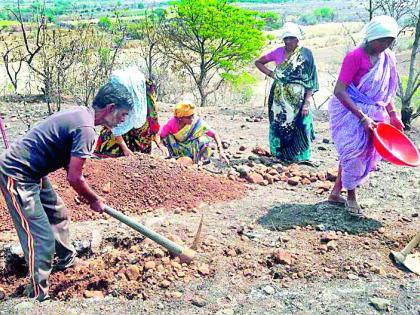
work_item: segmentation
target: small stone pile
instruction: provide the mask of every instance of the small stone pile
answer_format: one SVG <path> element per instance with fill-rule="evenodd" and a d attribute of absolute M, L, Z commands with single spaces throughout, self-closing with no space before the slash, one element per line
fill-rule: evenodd
<path fill-rule="evenodd" d="M 297 164 L 293 164 L 286 166 L 279 163 L 264 163 L 270 165 L 265 165 L 258 162 L 259 160 L 250 155 L 245 163 L 236 165 L 228 173 L 228 178 L 234 181 L 243 182 L 265 186 L 270 185 L 276 182 L 284 182 L 291 186 L 308 185 L 315 183 L 316 193 L 321 194 L 329 191 L 332 187 L 333 183 L 336 179 L 338 174 L 338 170 L 333 168 L 326 171 L 311 171 L 304 169 Z M 268 158 L 269 152 L 261 147 L 256 147 L 251 151 L 256 155 Z M 241 147 L 236 154 L 237 154 L 246 150 Z"/>

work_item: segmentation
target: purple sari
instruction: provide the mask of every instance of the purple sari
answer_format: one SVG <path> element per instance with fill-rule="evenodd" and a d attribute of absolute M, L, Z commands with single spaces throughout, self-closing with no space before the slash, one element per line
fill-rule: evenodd
<path fill-rule="evenodd" d="M 342 178 L 343 188 L 351 190 L 355 188 L 366 180 L 370 172 L 376 169 L 377 164 L 381 159 L 373 145 L 372 139 L 368 137 L 357 117 L 352 114 L 334 95 L 329 104 L 330 126 L 332 137 L 339 155 L 339 161 L 342 168 Z M 347 92 L 355 104 L 367 115 L 373 120 L 378 122 L 389 121 L 389 116 L 385 108 L 392 100 L 395 97 L 397 88 L 397 75 L 395 54 L 387 48 L 379 57 L 375 65 L 371 68 L 369 72 L 363 76 L 357 87 L 353 84 L 348 87 Z"/>

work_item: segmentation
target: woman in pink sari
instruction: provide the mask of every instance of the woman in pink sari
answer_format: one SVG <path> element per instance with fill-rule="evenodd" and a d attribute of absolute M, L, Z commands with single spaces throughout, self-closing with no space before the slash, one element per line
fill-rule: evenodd
<path fill-rule="evenodd" d="M 398 129 L 402 129 L 403 125 L 396 113 L 393 102 L 397 88 L 397 75 L 395 54 L 389 49 L 397 36 L 398 32 L 398 23 L 390 16 L 378 16 L 371 20 L 364 28 L 364 40 L 363 44 L 348 52 L 343 61 L 339 77 L 334 90 L 334 95 L 329 104 L 330 124 L 332 135 L 339 157 L 339 171 L 337 179 L 328 200 L 335 203 L 345 204 L 350 214 L 357 216 L 364 216 L 356 198 L 356 188 L 366 180 L 370 172 L 376 169 L 377 163 L 382 159 L 373 146 L 372 137 L 376 122 L 389 122 Z M 340 195 L 343 188 L 348 191 L 347 200 Z"/>

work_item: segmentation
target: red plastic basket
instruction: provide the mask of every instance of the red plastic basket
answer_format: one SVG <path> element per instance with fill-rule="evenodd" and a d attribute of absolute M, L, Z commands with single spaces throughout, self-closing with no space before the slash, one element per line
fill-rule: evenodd
<path fill-rule="evenodd" d="M 386 160 L 396 165 L 416 167 L 420 165 L 420 155 L 414 143 L 402 132 L 391 125 L 386 123 L 378 123 L 378 124 L 374 131 L 373 143 L 379 154 Z"/>

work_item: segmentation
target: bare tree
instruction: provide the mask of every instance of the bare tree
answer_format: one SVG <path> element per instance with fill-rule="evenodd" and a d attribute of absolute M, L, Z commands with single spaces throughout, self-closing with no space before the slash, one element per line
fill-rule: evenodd
<path fill-rule="evenodd" d="M 129 35 L 132 39 L 136 39 L 141 41 L 141 42 L 138 48 L 140 57 L 143 59 L 146 65 L 148 77 L 152 78 L 154 74 L 154 68 L 165 56 L 159 52 L 158 47 L 159 40 L 161 39 L 160 32 L 162 28 L 164 20 L 164 15 L 158 13 L 154 11 L 145 11 L 143 17 L 138 23 L 132 24 L 129 27 Z"/>
<path fill-rule="evenodd" d="M 17 45 L 14 40 L 10 38 L 9 34 L 2 33 L 0 37 L 0 42 L 2 46 L 1 54 L 7 75 L 16 92 L 18 88 L 18 78 L 23 66 L 25 62 L 22 52 L 23 45 L 19 43 Z"/>
<path fill-rule="evenodd" d="M 410 61 L 407 82 L 405 86 L 401 83 L 401 79 L 399 76 L 399 87 L 397 95 L 401 102 L 401 112 L 402 120 L 407 130 L 411 129 L 411 120 L 420 116 L 420 107 L 418 104 L 416 109 L 413 108 L 412 100 L 420 85 L 420 73 L 416 68 L 417 58 L 418 60 L 420 33 L 420 15 L 419 0 L 369 0 L 367 9 L 370 19 L 375 15 L 384 14 L 394 17 L 399 23 L 401 27 L 400 33 L 409 29 L 414 29 L 413 44 L 411 48 Z"/>
<path fill-rule="evenodd" d="M 411 50 L 410 63 L 407 83 L 405 91 L 400 79 L 399 82 L 399 90 L 398 95 L 401 101 L 402 107 L 401 111 L 402 119 L 407 129 L 411 129 L 411 120 L 417 118 L 420 114 L 420 107 L 419 103 L 416 110 L 413 109 L 412 102 L 413 97 L 417 90 L 420 86 L 420 71 L 414 67 L 416 67 L 416 63 L 418 56 L 419 51 L 420 29 L 420 24 L 419 11 L 417 14 L 417 19 L 414 36 L 414 40 L 413 45 Z"/>

